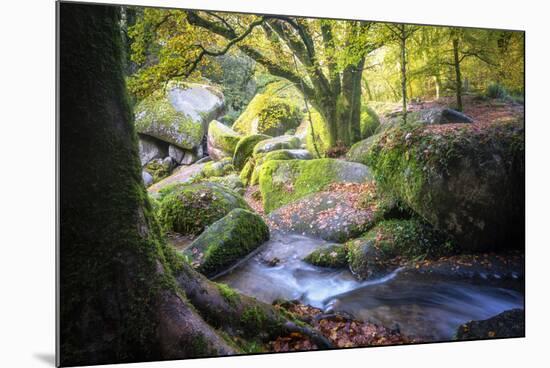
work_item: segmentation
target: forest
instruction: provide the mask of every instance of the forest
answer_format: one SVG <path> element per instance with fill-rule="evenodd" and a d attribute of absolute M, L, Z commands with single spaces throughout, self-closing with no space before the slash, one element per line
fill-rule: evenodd
<path fill-rule="evenodd" d="M 99 364 L 247 354 L 515 337 L 524 337 L 525 175 L 524 79 L 524 32 L 517 31 L 194 10 L 61 3 L 59 11 L 60 139 L 60 348 L 62 365 Z"/>

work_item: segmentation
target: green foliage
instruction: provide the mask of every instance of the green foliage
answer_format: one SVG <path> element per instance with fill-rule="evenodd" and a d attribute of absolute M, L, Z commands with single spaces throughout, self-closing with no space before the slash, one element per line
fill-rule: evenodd
<path fill-rule="evenodd" d="M 375 133 L 377 129 L 380 125 L 380 121 L 378 116 L 373 109 L 366 105 L 362 105 L 361 114 L 360 125 L 361 135 L 361 139 L 365 139 L 371 136 Z"/>
<path fill-rule="evenodd" d="M 216 287 L 217 286 L 220 293 L 225 300 L 230 304 L 234 306 L 237 304 L 240 298 L 239 293 L 230 287 L 226 284 L 222 283 L 216 283 Z"/>
<path fill-rule="evenodd" d="M 486 94 L 488 98 L 498 98 L 502 99 L 508 96 L 508 94 L 505 88 L 501 85 L 497 83 L 492 83 L 487 86 Z"/>

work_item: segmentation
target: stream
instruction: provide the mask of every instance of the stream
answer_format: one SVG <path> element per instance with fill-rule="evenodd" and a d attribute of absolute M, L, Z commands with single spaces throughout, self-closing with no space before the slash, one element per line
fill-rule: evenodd
<path fill-rule="evenodd" d="M 466 280 L 462 281 L 440 279 L 428 280 L 413 273 L 401 273 L 397 270 L 381 279 L 358 282 L 347 269 L 337 270 L 318 267 L 305 263 L 301 259 L 314 250 L 327 244 L 325 241 L 295 234 L 285 234 L 278 232 L 272 232 L 271 240 L 262 245 L 253 255 L 216 280 L 227 284 L 243 293 L 271 304 L 276 299 L 298 300 L 326 311 L 346 312 L 361 320 L 369 321 L 393 328 L 399 328 L 402 333 L 420 338 L 425 341 L 442 341 L 451 339 L 459 325 L 468 321 L 486 319 L 506 310 L 514 308 L 523 308 L 524 300 L 523 294 L 513 290 L 470 283 Z"/>

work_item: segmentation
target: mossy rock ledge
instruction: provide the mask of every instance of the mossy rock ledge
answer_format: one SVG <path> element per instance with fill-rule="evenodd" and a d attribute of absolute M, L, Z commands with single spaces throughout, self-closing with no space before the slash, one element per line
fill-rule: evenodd
<path fill-rule="evenodd" d="M 317 249 L 308 255 L 303 259 L 306 262 L 320 267 L 335 268 L 344 268 L 348 265 L 347 256 L 347 250 L 345 246 L 341 244 L 330 244 L 318 249 Z"/>
<path fill-rule="evenodd" d="M 219 160 L 228 157 L 232 157 L 237 144 L 241 138 L 241 135 L 236 132 L 229 127 L 215 120 L 214 120 L 209 123 L 207 138 L 207 150 L 210 157 L 214 160 Z"/>
<path fill-rule="evenodd" d="M 252 155 L 255 145 L 260 142 L 269 139 L 273 137 L 267 135 L 261 134 L 253 134 L 241 138 L 238 142 L 235 148 L 233 155 L 233 164 L 238 170 L 242 170 L 245 165 L 247 161 Z"/>
<path fill-rule="evenodd" d="M 196 149 L 200 144 L 205 133 L 208 122 L 220 115 L 224 107 L 224 97 L 218 90 L 211 86 L 196 84 L 179 85 L 172 83 L 165 93 L 158 90 L 140 102 L 135 109 L 135 126 L 138 133 L 156 138 L 186 150 Z"/>
<path fill-rule="evenodd" d="M 243 209 L 234 209 L 225 216 L 208 227 L 183 253 L 192 258 L 192 265 L 200 272 L 209 277 L 214 276 L 228 269 L 263 243 L 269 239 L 269 228 L 258 214 Z"/>
<path fill-rule="evenodd" d="M 345 182 L 361 183 L 371 179 L 370 171 L 365 165 L 333 159 L 315 159 L 313 160 L 279 160 L 269 161 L 263 164 L 259 174 L 259 184 L 265 211 L 269 213 L 275 209 L 304 197 L 309 194 L 320 191 L 330 183 Z"/>
<path fill-rule="evenodd" d="M 249 185 L 257 185 L 259 180 L 259 173 L 261 169 L 263 163 L 270 161 L 277 160 L 308 160 L 313 158 L 311 154 L 308 150 L 304 149 L 280 149 L 263 154 L 259 154 L 251 161 L 254 166 L 254 169 L 252 173 L 248 182 Z"/>
<path fill-rule="evenodd" d="M 162 189 L 159 193 L 157 214 L 159 220 L 166 230 L 170 230 L 183 234 L 187 234 L 196 235 L 201 233 L 205 228 L 226 215 L 232 210 L 237 208 L 246 209 L 251 209 L 240 195 L 224 186 L 218 183 L 204 182 L 203 183 L 185 184 L 175 184 Z"/>
<path fill-rule="evenodd" d="M 361 237 L 350 241 L 345 244 L 348 259 L 351 272 L 359 279 L 372 279 L 384 276 L 398 267 L 390 261 L 397 257 L 406 260 L 428 257 L 437 257 L 452 254 L 454 250 L 452 244 L 443 235 L 436 231 L 428 224 L 417 218 L 399 220 L 395 219 L 381 221 Z"/>
<path fill-rule="evenodd" d="M 499 250 L 507 248 L 521 248 L 524 244 L 525 225 L 523 220 L 525 200 L 524 126 L 522 121 L 502 122 L 477 126 L 473 124 L 454 124 L 441 126 L 411 125 L 394 128 L 381 134 L 368 150 L 365 161 L 372 170 L 379 186 L 391 193 L 436 228 L 453 236 L 461 249 L 472 251 Z"/>
<path fill-rule="evenodd" d="M 264 140 L 261 141 L 254 146 L 253 152 L 253 156 L 255 156 L 269 152 L 282 149 L 297 149 L 301 147 L 301 142 L 299 138 L 295 136 L 286 135 Z"/>

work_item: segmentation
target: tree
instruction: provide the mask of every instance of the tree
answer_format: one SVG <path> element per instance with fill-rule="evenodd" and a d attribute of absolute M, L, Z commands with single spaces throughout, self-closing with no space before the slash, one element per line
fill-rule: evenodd
<path fill-rule="evenodd" d="M 328 127 L 331 147 L 339 142 L 347 145 L 359 139 L 359 125 L 361 105 L 361 76 L 366 56 L 382 44 L 375 34 L 376 26 L 370 22 L 321 20 L 271 15 L 260 16 L 217 13 L 205 11 L 189 11 L 148 9 L 133 31 L 135 59 L 143 64 L 143 68 L 131 83 L 132 91 L 139 96 L 144 96 L 169 79 L 197 77 L 200 65 L 227 53 L 236 48 L 262 66 L 272 75 L 288 80 L 303 92 L 305 98 L 320 112 Z M 155 45 L 163 45 L 161 52 L 154 53 Z"/>
<path fill-rule="evenodd" d="M 142 181 L 136 134 L 134 130 L 124 82 L 123 54 L 118 7 L 69 3 L 60 3 L 60 131 L 61 141 L 60 164 L 60 311 L 60 339 L 61 365 L 99 364 L 234 354 L 242 351 L 232 337 L 244 339 L 265 339 L 297 331 L 310 335 L 319 346 L 329 346 L 326 340 L 307 327 L 299 327 L 275 308 L 210 281 L 193 270 L 166 242 L 155 218 Z"/>

